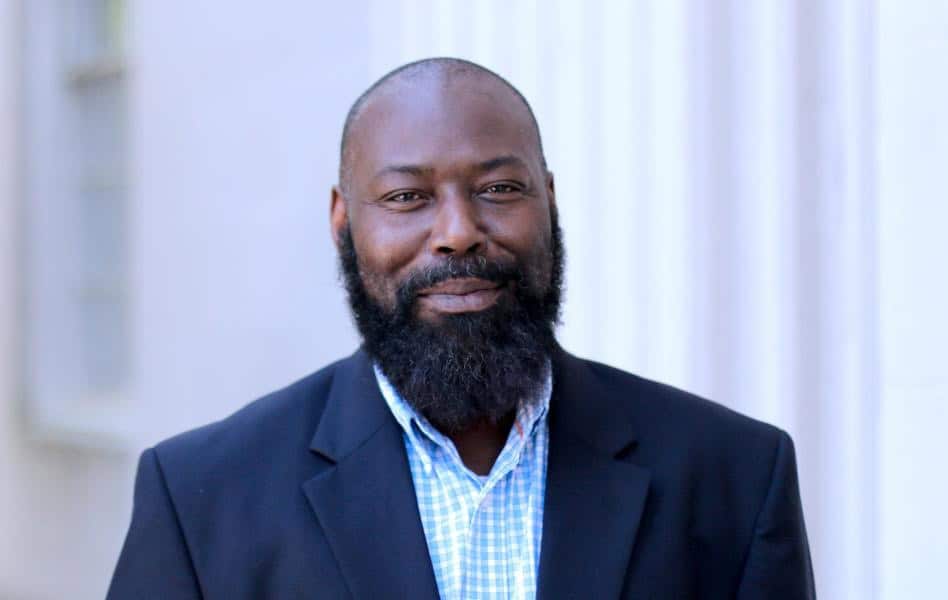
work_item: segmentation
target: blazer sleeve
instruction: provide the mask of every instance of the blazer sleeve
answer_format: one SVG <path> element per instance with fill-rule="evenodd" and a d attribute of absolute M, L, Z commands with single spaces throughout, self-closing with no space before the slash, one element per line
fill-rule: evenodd
<path fill-rule="evenodd" d="M 135 486 L 133 514 L 130 527 L 110 585 L 107 600 L 194 600 L 202 598 L 196 574 L 154 449 L 148 449 L 140 457 Z"/>
<path fill-rule="evenodd" d="M 754 533 L 737 593 L 738 600 L 804 600 L 815 599 L 814 581 L 800 497 L 794 449 L 790 436 L 781 430 L 768 491 L 757 518 Z"/>

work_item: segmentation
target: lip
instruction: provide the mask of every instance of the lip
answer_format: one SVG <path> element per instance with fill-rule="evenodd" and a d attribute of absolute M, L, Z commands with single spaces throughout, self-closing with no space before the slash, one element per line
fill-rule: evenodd
<path fill-rule="evenodd" d="M 495 303 L 504 289 L 502 284 L 477 278 L 458 278 L 444 281 L 434 286 L 422 290 L 418 293 L 419 299 L 423 306 L 435 312 L 446 313 L 454 313 L 473 312 L 486 309 Z"/>
<path fill-rule="evenodd" d="M 465 295 L 480 291 L 496 289 L 500 288 L 501 284 L 483 279 L 475 278 L 456 278 L 444 281 L 429 288 L 424 289 L 417 293 L 420 296 L 437 295 Z"/>

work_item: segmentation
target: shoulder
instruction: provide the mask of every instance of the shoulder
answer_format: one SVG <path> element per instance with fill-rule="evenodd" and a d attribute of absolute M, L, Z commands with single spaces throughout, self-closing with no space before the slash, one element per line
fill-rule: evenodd
<path fill-rule="evenodd" d="M 164 472 L 178 475 L 193 473 L 198 477 L 207 477 L 211 474 L 232 475 L 239 471 L 250 474 L 254 467 L 277 461 L 292 462 L 293 458 L 307 452 L 312 435 L 325 407 L 327 395 L 336 371 L 348 358 L 335 362 L 285 387 L 255 400 L 224 419 L 177 435 L 157 444 L 154 449 L 159 464 Z"/>
<path fill-rule="evenodd" d="M 707 458 L 718 456 L 742 463 L 741 457 L 752 455 L 773 457 L 781 444 L 792 444 L 788 435 L 777 427 L 740 413 L 717 402 L 669 385 L 657 382 L 598 362 L 572 357 L 577 368 L 585 371 L 584 379 L 593 382 L 598 394 L 609 399 L 603 405 L 622 414 L 616 416 L 634 428 L 644 449 L 673 455 L 677 451 L 686 454 L 700 454 Z"/>
<path fill-rule="evenodd" d="M 744 432 L 751 431 L 768 432 L 775 436 L 779 430 L 771 425 L 743 414 L 718 402 L 667 384 L 655 381 L 595 361 L 586 361 L 592 372 L 604 382 L 625 391 L 626 400 L 637 411 L 644 416 L 661 420 L 677 426 L 688 427 L 711 427 Z"/>
<path fill-rule="evenodd" d="M 789 436 L 779 428 L 742 414 L 721 404 L 686 391 L 595 362 L 576 359 L 576 363 L 570 374 L 583 383 L 583 388 L 572 388 L 583 404 L 596 407 L 600 414 L 596 419 L 598 435 L 634 441 L 627 459 L 650 472 L 652 492 L 656 502 L 671 515 L 689 514 L 690 508 L 708 502 L 708 510 L 718 511 L 723 507 L 721 523 L 739 521 L 746 534 L 776 478 L 786 482 L 795 481 L 796 471 L 793 445 Z"/>

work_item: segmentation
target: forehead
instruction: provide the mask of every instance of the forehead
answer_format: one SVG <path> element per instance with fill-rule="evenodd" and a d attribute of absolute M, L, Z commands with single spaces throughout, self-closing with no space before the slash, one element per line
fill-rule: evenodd
<path fill-rule="evenodd" d="M 472 76 L 446 80 L 433 77 L 414 78 L 393 83 L 379 90 L 364 106 L 354 125 L 349 144 L 350 169 L 354 179 L 368 178 L 390 165 L 420 165 L 436 170 L 447 170 L 505 155 L 517 156 L 526 163 L 540 165 L 538 137 L 528 110 L 516 94 L 500 82 L 487 77 Z"/>

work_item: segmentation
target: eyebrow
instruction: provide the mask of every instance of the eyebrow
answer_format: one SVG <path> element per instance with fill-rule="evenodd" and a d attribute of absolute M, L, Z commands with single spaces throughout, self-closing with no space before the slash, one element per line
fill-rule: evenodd
<path fill-rule="evenodd" d="M 525 168 L 527 167 L 526 163 L 520 158 L 514 155 L 502 155 L 482 162 L 477 165 L 477 170 L 481 172 L 487 172 L 506 166 Z"/>
<path fill-rule="evenodd" d="M 527 167 L 526 163 L 520 158 L 514 155 L 501 155 L 478 163 L 474 168 L 479 172 L 488 172 L 506 166 L 525 168 Z M 408 164 L 402 165 L 390 165 L 383 168 L 375 175 L 375 178 L 381 177 L 388 174 L 405 174 L 419 177 L 429 175 L 434 171 L 434 168 L 427 166 Z"/>
<path fill-rule="evenodd" d="M 380 177 L 384 175 L 392 173 L 405 174 L 419 176 L 430 174 L 434 169 L 430 167 L 426 167 L 418 165 L 389 165 L 380 170 L 375 177 Z"/>

